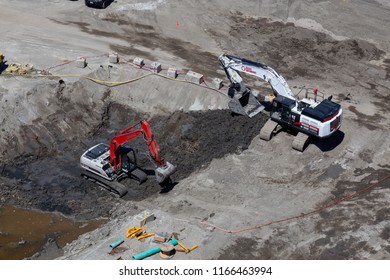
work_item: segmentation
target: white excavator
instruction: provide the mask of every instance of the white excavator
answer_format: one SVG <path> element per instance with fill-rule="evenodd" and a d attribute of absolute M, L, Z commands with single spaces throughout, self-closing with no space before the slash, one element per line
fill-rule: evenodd
<path fill-rule="evenodd" d="M 250 88 L 245 85 L 239 72 L 255 77 L 267 82 L 271 87 L 273 91 L 273 95 L 270 101 L 272 104 L 270 112 L 270 118 L 260 131 L 260 138 L 264 140 L 269 141 L 272 137 L 280 128 L 297 132 L 292 145 L 293 149 L 303 152 L 311 137 L 321 138 L 325 138 L 330 136 L 340 128 L 342 121 L 342 110 L 341 105 L 331 101 L 332 97 L 325 99 L 317 100 L 317 89 L 314 87 L 314 98 L 310 98 L 306 95 L 303 99 L 298 99 L 292 92 L 284 78 L 272 68 L 264 64 L 226 54 L 222 54 L 218 58 L 231 84 L 229 88 L 229 96 L 233 98 L 229 103 L 229 107 L 234 113 L 245 115 L 252 117 L 262 111 L 264 107 L 252 93 Z"/>
<path fill-rule="evenodd" d="M 176 171 L 176 167 L 163 159 L 160 155 L 160 149 L 147 121 L 143 120 L 138 125 L 132 125 L 121 131 L 115 136 L 111 140 L 109 145 L 102 143 L 96 145 L 84 152 L 80 158 L 80 165 L 83 170 L 81 174 L 84 178 L 94 182 L 120 197 L 124 196 L 128 192 L 127 187 L 120 183 L 121 180 L 127 177 L 138 180 L 141 185 L 147 178 L 147 174 L 138 166 L 135 152 L 132 148 L 123 144 L 142 136 L 148 146 L 150 156 L 154 163 L 157 167 L 154 172 L 157 183 L 163 186 L 166 183 L 170 181 L 170 176 Z"/>

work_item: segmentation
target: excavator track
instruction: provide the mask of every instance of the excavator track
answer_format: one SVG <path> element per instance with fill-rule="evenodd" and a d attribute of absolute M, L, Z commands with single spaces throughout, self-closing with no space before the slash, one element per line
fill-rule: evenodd
<path fill-rule="evenodd" d="M 273 133 L 278 125 L 278 123 L 270 119 L 265 123 L 265 124 L 260 131 L 260 139 L 267 141 L 268 141 L 272 138 L 273 134 Z"/>
<path fill-rule="evenodd" d="M 295 137 L 293 142 L 292 144 L 292 148 L 298 151 L 303 152 L 307 145 L 309 141 L 310 137 L 310 136 L 305 134 L 301 132 L 299 132 Z"/>
<path fill-rule="evenodd" d="M 116 181 L 111 181 L 105 180 L 98 176 L 90 172 L 86 171 L 81 173 L 81 176 L 86 179 L 95 183 L 109 191 L 120 197 L 122 197 L 127 194 L 128 190 L 125 186 Z"/>

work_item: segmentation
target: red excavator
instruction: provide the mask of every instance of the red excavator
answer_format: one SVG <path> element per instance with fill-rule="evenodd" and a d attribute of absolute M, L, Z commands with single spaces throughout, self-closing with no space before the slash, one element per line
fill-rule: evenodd
<path fill-rule="evenodd" d="M 129 177 L 138 180 L 141 185 L 147 178 L 147 174 L 137 165 L 137 160 L 135 150 L 123 144 L 142 136 L 149 149 L 149 153 L 153 161 L 157 167 L 155 171 L 156 180 L 160 185 L 170 180 L 170 176 L 176 171 L 176 167 L 163 159 L 160 155 L 160 149 L 151 131 L 150 126 L 146 120 L 142 120 L 139 124 L 130 126 L 112 138 L 109 146 L 102 143 L 96 145 L 84 152 L 80 159 L 81 168 L 83 169 L 82 176 L 87 179 L 96 183 L 121 197 L 128 192 L 126 187 L 118 181 L 124 178 Z"/>

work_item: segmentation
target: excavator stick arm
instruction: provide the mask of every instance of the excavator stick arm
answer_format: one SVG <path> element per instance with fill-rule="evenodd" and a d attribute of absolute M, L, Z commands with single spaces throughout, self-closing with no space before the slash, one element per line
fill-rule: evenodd
<path fill-rule="evenodd" d="M 165 160 L 160 156 L 160 152 L 161 152 L 158 144 L 151 130 L 150 126 L 147 121 L 143 120 L 142 122 L 141 120 L 141 128 L 144 133 L 144 137 L 147 144 L 148 145 L 150 154 L 153 159 L 157 165 L 162 166 L 166 165 L 165 164 Z"/>

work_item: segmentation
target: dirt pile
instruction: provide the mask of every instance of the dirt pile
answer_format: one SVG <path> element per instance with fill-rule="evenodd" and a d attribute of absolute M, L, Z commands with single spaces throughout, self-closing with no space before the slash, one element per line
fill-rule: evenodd
<path fill-rule="evenodd" d="M 167 118 L 154 118 L 150 121 L 157 130 L 159 139 L 163 141 L 161 144 L 161 148 L 168 160 L 173 162 L 179 167 L 175 178 L 182 179 L 188 176 L 196 170 L 206 166 L 215 158 L 221 158 L 228 154 L 240 152 L 247 149 L 252 140 L 260 131 L 267 119 L 265 115 L 259 114 L 251 119 L 244 116 L 233 116 L 229 110 L 213 110 L 206 113 L 198 112 L 183 113 L 178 111 Z"/>
<path fill-rule="evenodd" d="M 285 77 L 290 79 L 298 76 L 305 77 L 317 77 L 323 75 L 323 69 L 328 69 L 334 67 L 345 67 L 346 64 L 351 64 L 361 61 L 377 60 L 383 56 L 384 52 L 378 49 L 373 44 L 358 39 L 336 40 L 329 35 L 304 28 L 296 26 L 289 22 L 285 23 L 276 21 L 271 21 L 266 18 L 260 18 L 246 17 L 239 14 L 234 14 L 231 18 L 235 24 L 231 27 L 230 33 L 236 40 L 223 43 L 242 57 L 244 57 L 268 64 L 280 71 Z M 253 42 L 251 47 L 242 50 L 241 43 L 244 39 Z"/>

